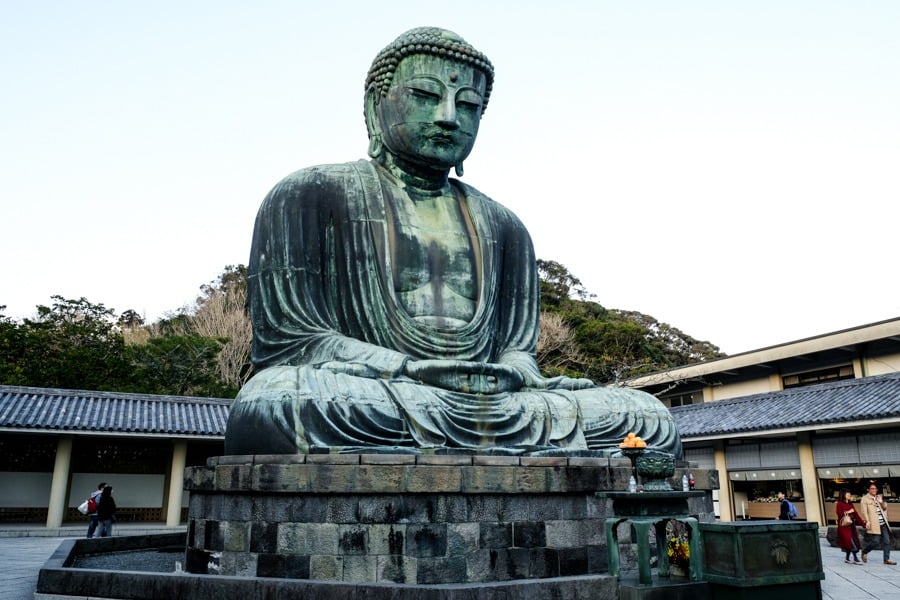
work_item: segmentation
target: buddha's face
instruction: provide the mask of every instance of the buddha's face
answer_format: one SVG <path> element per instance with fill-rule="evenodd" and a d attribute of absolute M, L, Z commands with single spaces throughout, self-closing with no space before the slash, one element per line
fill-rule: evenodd
<path fill-rule="evenodd" d="M 415 55 L 402 59 L 397 68 L 387 95 L 378 101 L 376 112 L 385 148 L 397 157 L 419 165 L 438 170 L 447 170 L 461 163 L 469 155 L 475 141 L 482 112 L 486 81 L 482 72 L 467 64 L 429 55 Z"/>

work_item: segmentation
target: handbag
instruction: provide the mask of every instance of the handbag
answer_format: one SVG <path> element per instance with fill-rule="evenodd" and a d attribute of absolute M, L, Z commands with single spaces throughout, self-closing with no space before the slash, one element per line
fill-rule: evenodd
<path fill-rule="evenodd" d="M 82 504 L 78 506 L 78 511 L 82 514 L 88 514 L 89 510 L 88 509 L 88 502 L 86 499 Z"/>
<path fill-rule="evenodd" d="M 841 519 L 840 524 L 842 526 L 849 526 L 853 524 L 853 520 L 849 513 L 845 513 Z"/>

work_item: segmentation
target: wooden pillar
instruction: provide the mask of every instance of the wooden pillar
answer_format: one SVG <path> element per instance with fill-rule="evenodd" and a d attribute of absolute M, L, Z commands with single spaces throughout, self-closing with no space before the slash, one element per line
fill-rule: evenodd
<path fill-rule="evenodd" d="M 797 436 L 799 458 L 806 515 L 806 521 L 816 522 L 821 526 L 827 525 L 823 511 L 823 503 L 818 482 L 818 475 L 816 470 L 810 436 L 809 432 L 799 432 Z"/>
<path fill-rule="evenodd" d="M 714 455 L 715 467 L 719 474 L 720 488 L 718 492 L 719 516 L 721 522 L 735 521 L 734 513 L 733 498 L 731 491 L 731 485 L 728 475 L 724 443 L 721 439 L 714 442 Z"/>
<path fill-rule="evenodd" d="M 68 494 L 73 443 L 72 437 L 61 437 L 58 442 L 48 504 L 48 512 L 46 526 L 50 528 L 57 528 L 62 526 L 65 514 Z"/>
<path fill-rule="evenodd" d="M 184 473 L 186 465 L 187 447 L 187 440 L 179 440 L 174 442 L 173 452 L 168 481 L 168 486 L 166 520 L 166 527 L 175 527 L 180 525 L 184 483 Z"/>

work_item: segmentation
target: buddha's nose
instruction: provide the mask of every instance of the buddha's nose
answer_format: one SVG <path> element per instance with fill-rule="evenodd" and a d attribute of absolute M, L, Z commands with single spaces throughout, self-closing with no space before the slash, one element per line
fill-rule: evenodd
<path fill-rule="evenodd" d="M 449 129 L 458 129 L 460 125 L 458 120 L 455 99 L 451 96 L 442 101 L 439 105 L 435 119 L 435 123 L 444 128 Z"/>

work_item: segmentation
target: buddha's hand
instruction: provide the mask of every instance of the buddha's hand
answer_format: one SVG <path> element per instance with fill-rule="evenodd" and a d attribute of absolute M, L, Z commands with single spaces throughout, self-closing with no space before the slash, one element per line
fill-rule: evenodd
<path fill-rule="evenodd" d="M 522 374 L 513 367 L 500 364 L 450 360 L 411 360 L 404 366 L 404 374 L 413 379 L 432 386 L 454 391 L 479 394 L 492 394 L 517 391 L 522 388 L 524 382 Z"/>
<path fill-rule="evenodd" d="M 529 388 L 554 390 L 559 389 L 571 391 L 596 387 L 592 380 L 585 378 L 572 378 L 565 376 L 560 376 L 549 378 L 542 377 L 536 369 L 532 371 L 527 371 L 524 385 Z"/>
<path fill-rule="evenodd" d="M 596 386 L 592 380 L 587 378 L 572 378 L 564 376 L 555 377 L 546 379 L 547 383 L 547 389 L 553 389 L 576 390 L 591 388 Z"/>
<path fill-rule="evenodd" d="M 382 376 L 381 372 L 368 365 L 360 363 L 354 363 L 335 361 L 331 361 L 319 365 L 318 368 L 329 370 L 330 372 L 365 378 L 378 378 Z"/>

